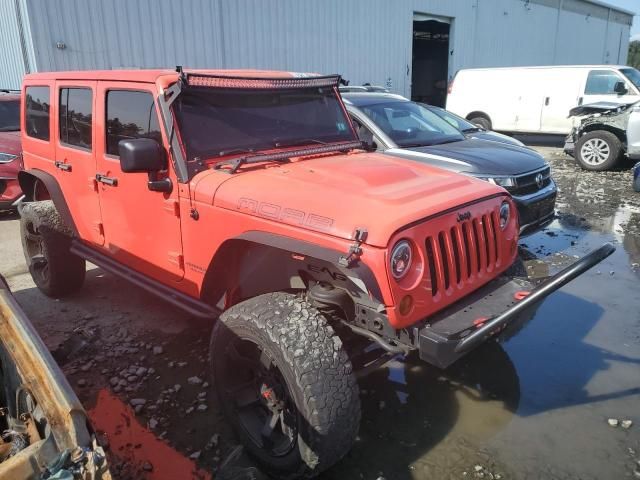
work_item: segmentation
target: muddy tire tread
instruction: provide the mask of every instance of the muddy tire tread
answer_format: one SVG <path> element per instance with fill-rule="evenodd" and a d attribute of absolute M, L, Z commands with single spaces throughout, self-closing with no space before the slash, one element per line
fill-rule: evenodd
<path fill-rule="evenodd" d="M 223 325 L 233 327 L 238 322 L 247 324 L 261 332 L 281 352 L 286 364 L 292 370 L 297 389 L 303 393 L 304 403 L 303 408 L 298 407 L 310 426 L 320 434 L 310 436 L 304 440 L 311 439 L 310 445 L 302 444 L 299 435 L 298 447 L 303 461 L 299 470 L 283 478 L 313 477 L 340 460 L 350 449 L 357 435 L 361 417 L 359 391 L 351 363 L 342 346 L 342 342 L 324 316 L 301 297 L 289 293 L 277 292 L 258 296 L 235 305 L 223 313 L 214 327 L 211 352 L 215 355 L 215 345 L 216 331 Z"/>
<path fill-rule="evenodd" d="M 65 224 L 51 200 L 32 202 L 23 204 L 20 210 L 22 239 L 26 262 L 29 267 L 30 260 L 27 254 L 24 231 L 26 222 L 31 221 L 41 234 L 49 267 L 50 281 L 45 283 L 37 281 L 33 275 L 35 283 L 42 292 L 51 297 L 62 297 L 70 294 L 80 289 L 84 281 L 86 270 L 85 260 L 70 252 L 72 233 L 71 229 Z"/>

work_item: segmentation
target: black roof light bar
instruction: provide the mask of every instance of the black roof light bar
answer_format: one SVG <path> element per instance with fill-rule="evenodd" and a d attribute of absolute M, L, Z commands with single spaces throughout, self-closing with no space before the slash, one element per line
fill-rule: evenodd
<path fill-rule="evenodd" d="M 226 88 L 229 89 L 266 89 L 270 90 L 277 89 L 307 88 L 338 87 L 342 78 L 338 75 L 316 76 L 310 76 L 285 78 L 263 77 L 265 78 L 198 74 L 200 73 L 186 73 L 184 77 L 185 86 L 192 87 Z"/>

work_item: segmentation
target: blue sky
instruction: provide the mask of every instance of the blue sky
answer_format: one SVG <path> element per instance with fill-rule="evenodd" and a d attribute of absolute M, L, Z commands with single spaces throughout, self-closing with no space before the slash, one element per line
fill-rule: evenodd
<path fill-rule="evenodd" d="M 632 39 L 636 40 L 640 40 L 640 17 L 637 15 L 640 14 L 640 1 L 636 0 L 604 0 L 608 3 L 612 5 L 617 6 L 636 13 L 633 24 L 631 30 L 631 35 Z"/>

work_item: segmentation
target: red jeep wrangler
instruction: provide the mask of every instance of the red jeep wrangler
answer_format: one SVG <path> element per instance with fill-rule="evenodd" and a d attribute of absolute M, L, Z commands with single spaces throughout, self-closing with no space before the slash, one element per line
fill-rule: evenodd
<path fill-rule="evenodd" d="M 613 252 L 607 244 L 533 290 L 503 275 L 517 257 L 518 227 L 513 202 L 504 190 L 492 184 L 424 165 L 364 151 L 352 127 L 338 91 L 340 77 L 258 71 L 185 71 L 176 70 L 43 73 L 26 76 L 23 87 L 22 139 L 25 169 L 18 178 L 28 200 L 20 207 L 24 251 L 34 281 L 45 294 L 57 297 L 81 288 L 87 260 L 142 287 L 195 316 L 215 319 L 210 349 L 213 378 L 226 413 L 250 453 L 270 471 L 287 476 L 314 476 L 337 461 L 348 451 L 357 434 L 360 418 L 359 392 L 345 341 L 360 337 L 394 354 L 415 350 L 427 362 L 443 368 L 518 319 L 520 313 Z"/>

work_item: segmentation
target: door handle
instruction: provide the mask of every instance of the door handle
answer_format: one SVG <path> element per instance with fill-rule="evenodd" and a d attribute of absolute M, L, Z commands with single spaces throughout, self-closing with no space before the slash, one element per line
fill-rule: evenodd
<path fill-rule="evenodd" d="M 98 173 L 97 175 L 96 173 L 96 180 L 101 183 L 111 186 L 117 186 L 118 183 L 117 178 L 109 177 Z"/>
<path fill-rule="evenodd" d="M 550 102 L 550 97 L 545 97 L 545 106 L 548 106 Z"/>
<path fill-rule="evenodd" d="M 70 164 L 59 161 L 55 161 L 54 163 L 55 167 L 63 171 L 68 171 L 68 172 L 72 171 L 72 165 Z"/>

